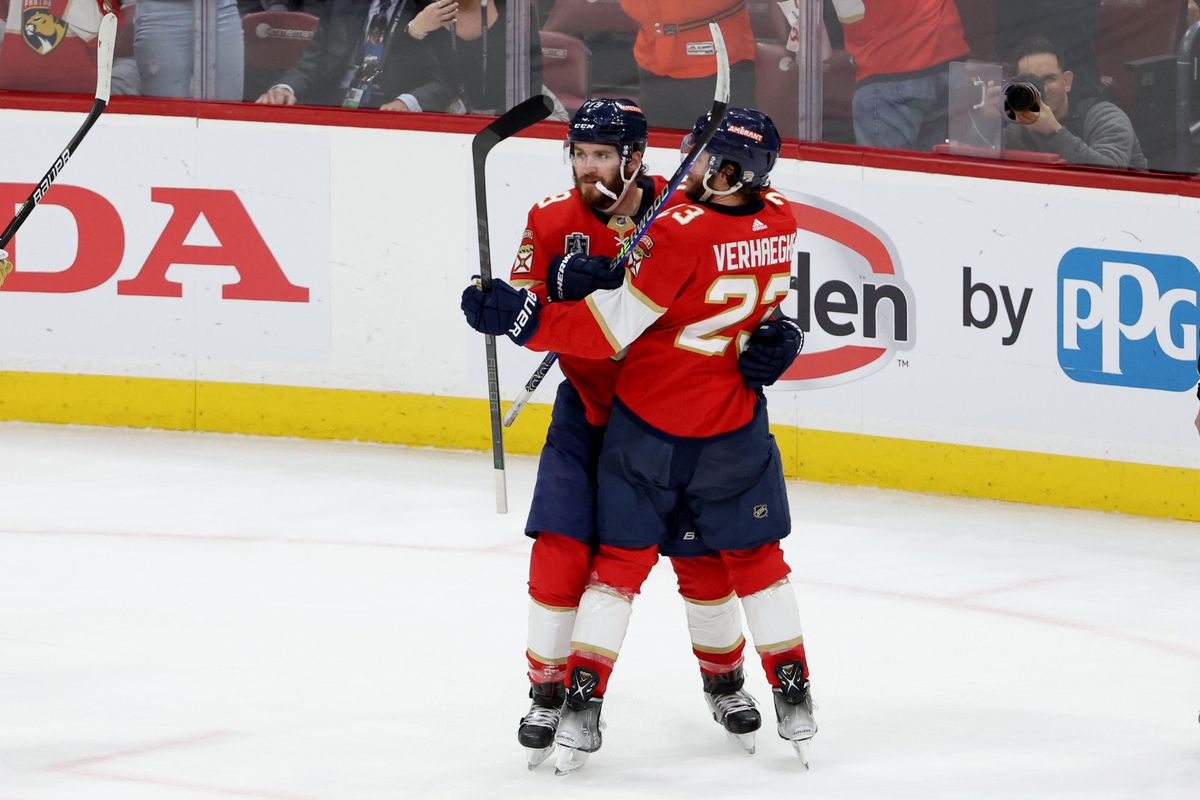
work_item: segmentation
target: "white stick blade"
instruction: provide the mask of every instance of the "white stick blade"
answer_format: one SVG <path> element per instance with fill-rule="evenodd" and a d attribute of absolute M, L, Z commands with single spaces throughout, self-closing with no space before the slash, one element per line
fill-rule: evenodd
<path fill-rule="evenodd" d="M 495 469 L 496 487 L 496 509 L 498 514 L 508 514 L 507 504 L 506 475 L 505 470 L 501 469 Z"/>
<path fill-rule="evenodd" d="M 717 63 L 717 80 L 715 97 L 723 102 L 728 103 L 730 94 L 730 68 L 725 40 L 719 26 L 716 22 L 710 22 L 709 25 L 716 53 Z"/>
<path fill-rule="evenodd" d="M 510 427 L 533 394 L 526 389 L 522 389 L 512 404 L 503 421 L 504 427 Z"/>
<path fill-rule="evenodd" d="M 106 13 L 100 23 L 97 42 L 97 85 L 95 97 L 107 104 L 110 98 L 113 58 L 117 29 L 117 16 L 112 13 Z"/>

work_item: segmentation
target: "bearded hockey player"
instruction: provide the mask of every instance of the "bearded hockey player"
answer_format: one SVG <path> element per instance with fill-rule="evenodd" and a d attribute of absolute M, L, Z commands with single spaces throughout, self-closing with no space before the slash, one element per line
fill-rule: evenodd
<path fill-rule="evenodd" d="M 800 618 L 779 541 L 790 532 L 790 518 L 779 452 L 767 428 L 765 400 L 759 387 L 748 385 L 739 368 L 739 351 L 748 344 L 745 356 L 780 344 L 781 330 L 760 327 L 788 292 L 796 227 L 787 199 L 766 188 L 781 142 L 769 117 L 751 109 L 731 109 L 684 185 L 690 203 L 669 209 L 654 228 L 654 247 L 630 269 L 619 287 L 596 290 L 575 306 L 536 305 L 530 315 L 527 294 L 497 281 L 489 294 L 469 287 L 463 298 L 464 311 L 477 328 L 508 335 L 518 344 L 599 360 L 629 349 L 620 372 L 598 466 L 600 545 L 575 623 L 567 669 L 567 700 L 557 735 L 559 769 L 570 772 L 600 746 L 599 719 L 603 697 L 628 624 L 634 598 L 657 558 L 659 546 L 672 537 L 671 518 L 676 509 L 688 508 L 702 544 L 719 552 L 742 604 L 774 697 L 778 731 L 807 763 L 806 743 L 816 732 Z M 793 322 L 781 322 L 798 347 L 803 337 Z M 701 118 L 692 135 L 698 135 L 708 120 Z"/>
<path fill-rule="evenodd" d="M 532 703 L 517 732 L 532 769 L 549 756 L 565 694 L 566 664 L 579 602 L 591 573 L 596 539 L 596 466 L 622 361 L 614 358 L 591 359 L 566 356 L 560 361 L 566 379 L 559 386 L 525 532 L 534 539 L 530 561 L 527 657 Z M 534 293 L 542 302 L 569 305 L 596 290 L 621 286 L 625 270 L 611 270 L 611 260 L 666 183 L 647 174 L 642 160 L 647 138 L 646 118 L 631 100 L 605 99 L 586 102 L 571 120 L 565 149 L 575 188 L 540 201 L 531 210 L 511 275 L 512 284 Z M 705 696 L 714 718 L 751 753 L 761 719 L 751 697 L 743 690 L 742 655 L 744 644 L 733 587 L 722 559 L 695 539 L 686 510 L 671 511 L 672 534 L 660 547 L 672 560 L 684 601 L 694 652 L 699 662 Z M 792 361 L 781 349 L 774 358 L 747 364 L 764 380 L 776 378 Z M 655 246 L 648 236 L 635 254 L 635 262 Z"/>

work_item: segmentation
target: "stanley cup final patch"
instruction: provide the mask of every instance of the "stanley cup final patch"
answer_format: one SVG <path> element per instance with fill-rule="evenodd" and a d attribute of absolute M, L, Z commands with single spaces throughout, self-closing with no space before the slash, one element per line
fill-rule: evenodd
<path fill-rule="evenodd" d="M 589 254 L 590 248 L 590 237 L 581 232 L 574 232 L 567 235 L 564 240 L 564 254 L 578 254 L 585 255 Z"/>
<path fill-rule="evenodd" d="M 65 21 L 53 13 L 52 0 L 23 0 L 22 15 L 22 36 L 27 45 L 40 55 L 46 55 L 56 48 L 66 36 L 67 26 Z"/>

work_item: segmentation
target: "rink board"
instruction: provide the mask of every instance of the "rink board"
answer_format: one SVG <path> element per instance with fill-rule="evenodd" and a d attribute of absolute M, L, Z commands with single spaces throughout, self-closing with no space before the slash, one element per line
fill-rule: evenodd
<path fill-rule="evenodd" d="M 478 266 L 468 134 L 141 115 L 107 114 L 16 240 L 17 271 L 0 293 L 0 418 L 366 440 L 458 448 L 488 448 L 483 349 L 457 313 L 458 293 Z M 807 348 L 785 380 L 768 392 L 771 414 L 790 476 L 1200 520 L 1200 450 L 1194 430 L 1200 248 L 1200 201 L 1185 191 L 1122 191 L 815 161 L 809 158 L 780 160 L 773 182 L 791 201 L 801 227 L 796 268 L 800 288 L 783 305 L 807 323 Z M 562 190 L 567 171 L 558 139 L 541 136 L 505 142 L 489 161 L 493 270 L 506 275 L 531 203 Z M 40 176 L 48 143 L 66 140 L 78 120 L 69 113 L 3 110 L 0 121 L 20 157 L 0 165 L 0 197 L 13 196 Z M 537 452 L 548 417 L 546 406 L 533 405 L 506 439 L 512 452 Z M 503 397 L 512 398 L 540 358 L 500 343 Z M 661 172 L 673 169 L 678 157 L 667 148 L 652 148 L 647 161 Z"/>

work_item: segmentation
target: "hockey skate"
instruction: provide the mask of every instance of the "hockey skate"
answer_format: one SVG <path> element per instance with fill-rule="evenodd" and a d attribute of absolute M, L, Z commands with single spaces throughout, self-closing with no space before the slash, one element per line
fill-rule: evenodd
<path fill-rule="evenodd" d="M 564 775 L 578 770 L 585 764 L 590 754 L 600 749 L 602 742 L 602 724 L 600 717 L 603 698 L 593 696 L 599 681 L 599 676 L 593 671 L 577 666 L 572 672 L 570 684 L 555 738 L 558 749 L 555 768 L 556 775 Z"/>
<path fill-rule="evenodd" d="M 761 716 L 755 705 L 754 698 L 743 689 L 744 677 L 743 668 L 739 667 L 732 671 L 721 675 L 702 674 L 705 698 L 714 720 L 724 728 L 729 738 L 751 755 L 755 753 L 755 733 L 761 726 Z"/>
<path fill-rule="evenodd" d="M 531 684 L 530 693 L 532 703 L 529 711 L 521 720 L 518 731 L 518 741 L 526 750 L 528 769 L 534 769 L 546 760 L 553 751 L 555 733 L 559 722 L 565 690 L 564 686 L 558 681 L 544 683 Z"/>
<path fill-rule="evenodd" d="M 778 725 L 777 729 L 780 737 L 791 742 L 796 752 L 807 770 L 809 767 L 808 743 L 818 730 L 813 714 L 814 707 L 809 689 L 809 682 L 803 679 L 801 664 L 797 662 L 789 662 L 777 666 L 775 672 L 780 684 L 772 690 Z"/>

